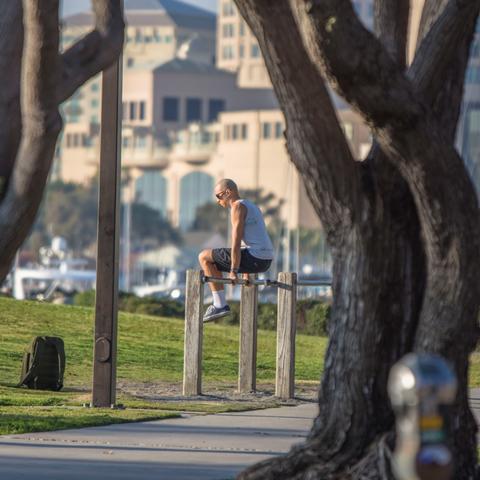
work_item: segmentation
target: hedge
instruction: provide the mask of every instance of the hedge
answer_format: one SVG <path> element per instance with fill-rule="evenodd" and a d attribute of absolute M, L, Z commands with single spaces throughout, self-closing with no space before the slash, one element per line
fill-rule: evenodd
<path fill-rule="evenodd" d="M 175 300 L 159 299 L 152 297 L 138 297 L 132 294 L 121 292 L 119 296 L 119 310 L 132 313 L 137 313 L 165 317 L 184 318 L 184 304 Z M 326 336 L 331 307 L 329 303 L 316 300 L 299 300 L 296 305 L 297 319 L 297 331 L 309 335 Z M 277 305 L 270 303 L 258 303 L 258 328 L 268 330 L 276 330 Z M 76 295 L 73 304 L 81 306 L 94 306 L 95 292 L 91 290 Z M 229 325 L 238 325 L 240 307 L 239 302 L 229 302 L 232 314 L 219 322 Z"/>

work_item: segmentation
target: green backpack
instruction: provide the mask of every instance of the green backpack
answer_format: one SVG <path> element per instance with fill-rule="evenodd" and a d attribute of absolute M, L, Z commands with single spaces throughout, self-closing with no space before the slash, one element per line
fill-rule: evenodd
<path fill-rule="evenodd" d="M 65 367 L 65 358 L 64 343 L 62 339 L 58 337 L 36 336 L 32 341 L 26 350 L 23 357 L 21 377 L 19 387 L 24 385 L 31 389 L 48 390 L 58 391 L 63 387 L 63 383 Z"/>

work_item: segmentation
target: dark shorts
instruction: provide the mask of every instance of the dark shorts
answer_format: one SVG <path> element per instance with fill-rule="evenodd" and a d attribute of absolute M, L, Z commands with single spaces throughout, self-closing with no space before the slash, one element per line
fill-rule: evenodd
<path fill-rule="evenodd" d="M 267 271 L 271 264 L 272 260 L 259 259 L 250 254 L 247 249 L 241 249 L 241 258 L 239 268 L 239 273 L 259 273 Z M 231 248 L 218 248 L 212 250 L 212 255 L 217 268 L 222 272 L 230 272 L 231 268 Z"/>

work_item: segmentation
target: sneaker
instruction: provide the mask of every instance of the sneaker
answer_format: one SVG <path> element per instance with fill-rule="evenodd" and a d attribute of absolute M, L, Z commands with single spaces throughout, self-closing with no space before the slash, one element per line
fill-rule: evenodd
<path fill-rule="evenodd" d="M 230 306 L 226 305 L 226 306 L 222 308 L 218 308 L 213 305 L 210 305 L 207 309 L 203 317 L 203 322 L 206 323 L 231 314 Z"/>

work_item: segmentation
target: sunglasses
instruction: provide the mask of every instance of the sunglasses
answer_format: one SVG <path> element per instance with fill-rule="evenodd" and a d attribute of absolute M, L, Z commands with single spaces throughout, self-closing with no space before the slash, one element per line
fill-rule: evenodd
<path fill-rule="evenodd" d="M 222 199 L 225 194 L 228 191 L 226 190 L 217 194 L 215 194 L 215 196 L 218 200 Z"/>

